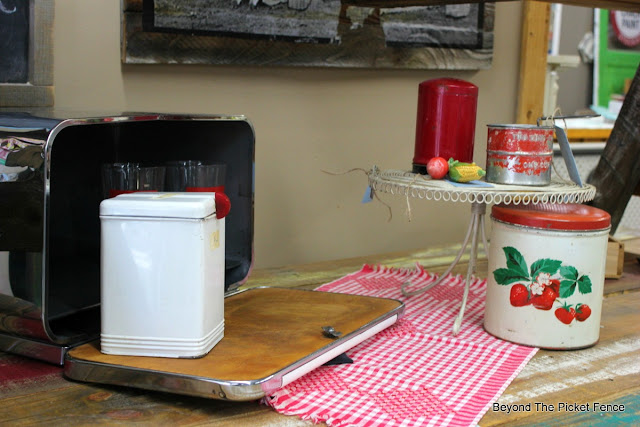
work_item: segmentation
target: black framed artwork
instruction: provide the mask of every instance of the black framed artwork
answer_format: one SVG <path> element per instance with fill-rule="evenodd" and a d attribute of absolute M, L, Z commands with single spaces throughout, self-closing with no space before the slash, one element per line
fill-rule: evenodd
<path fill-rule="evenodd" d="M 123 0 L 122 62 L 127 64 L 146 63 L 166 63 L 277 66 L 413 69 L 444 69 L 457 70 L 490 68 L 493 48 L 493 27 L 495 7 L 493 3 L 453 4 L 426 6 L 407 0 Z"/>

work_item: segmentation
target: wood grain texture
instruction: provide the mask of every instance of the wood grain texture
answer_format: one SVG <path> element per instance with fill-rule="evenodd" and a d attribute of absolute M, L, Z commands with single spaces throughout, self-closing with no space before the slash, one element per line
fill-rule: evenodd
<path fill-rule="evenodd" d="M 516 117 L 516 123 L 529 124 L 535 124 L 538 118 L 543 115 L 543 103 L 546 73 L 550 8 L 549 4 L 535 1 L 525 0 L 523 4 L 522 18 L 519 81 Z"/>
<path fill-rule="evenodd" d="M 111 365 L 124 366 L 146 370 L 230 381 L 253 381 L 262 380 L 333 344 L 334 340 L 323 335 L 321 327 L 329 325 L 346 336 L 399 307 L 402 303 L 392 300 L 352 295 L 281 288 L 256 288 L 228 297 L 225 301 L 225 337 L 205 357 L 194 359 L 180 359 L 108 355 L 100 352 L 99 343 L 86 344 L 73 349 L 68 354 L 75 359 Z"/>
<path fill-rule="evenodd" d="M 452 244 L 409 251 L 401 251 L 312 263 L 260 269 L 253 272 L 248 281 L 242 288 L 257 286 L 279 286 L 312 289 L 353 272 L 365 264 L 374 265 L 381 265 L 400 268 L 415 268 L 417 262 L 430 272 L 439 273 L 444 272 L 448 266 L 454 259 L 460 248 L 460 244 Z M 478 266 L 477 277 L 486 278 L 487 261 L 484 251 L 480 250 L 477 264 Z M 463 255 L 460 262 L 453 270 L 453 274 L 465 274 L 469 257 L 469 249 Z"/>
<path fill-rule="evenodd" d="M 595 402 L 608 403 L 628 394 L 637 394 L 640 383 L 640 323 L 638 323 L 638 306 L 640 306 L 640 293 L 636 292 L 631 294 L 615 295 L 605 298 L 603 305 L 602 325 L 600 341 L 596 346 L 578 351 L 550 351 L 540 350 L 508 388 L 508 392 L 498 399 L 498 403 L 507 404 L 531 404 L 531 411 L 511 413 L 490 410 L 482 419 L 482 426 L 506 425 L 530 425 L 534 423 L 557 423 L 561 416 L 569 414 L 566 410 L 562 411 L 561 403 L 591 404 L 592 409 Z M 592 410 L 586 424 L 599 420 L 601 412 Z M 540 405 L 536 408 L 536 402 L 554 406 L 554 411 Z"/>
<path fill-rule="evenodd" d="M 611 133 L 611 129 L 567 129 L 566 131 L 567 137 L 571 143 L 578 142 L 601 142 L 606 141 L 609 137 Z"/>
<path fill-rule="evenodd" d="M 500 402 L 529 402 L 556 403 L 560 401 L 584 403 L 599 402 L 628 404 L 624 413 L 603 413 L 539 412 L 507 414 L 490 410 L 480 422 L 481 426 L 542 424 L 557 425 L 604 425 L 601 421 L 620 421 L 619 425 L 637 425 L 640 380 L 637 373 L 625 371 L 640 366 L 634 358 L 640 353 L 635 349 L 640 341 L 637 318 L 637 308 L 640 303 L 640 265 L 635 254 L 626 254 L 623 274 L 619 279 L 606 281 L 601 340 L 595 347 L 578 351 L 539 351 L 526 368 L 503 393 Z M 77 382 L 64 379 L 61 372 L 0 388 L 0 425 L 111 425 L 123 423 L 188 426 L 212 425 L 227 426 L 312 426 L 312 422 L 281 415 L 257 402 L 230 402 L 140 390 L 119 386 L 109 386 Z M 358 270 L 365 263 L 411 268 L 418 262 L 427 266 L 429 271 L 442 272 L 453 259 L 459 247 L 454 245 L 399 252 L 254 271 L 246 286 L 259 286 L 278 283 L 297 288 L 311 288 Z M 487 269 L 486 257 L 481 256 L 477 276 L 486 277 Z M 468 256 L 453 271 L 464 274 Z"/>
<path fill-rule="evenodd" d="M 640 184 L 640 66 L 636 72 L 619 114 L 590 182 L 597 188 L 596 196 L 590 204 L 606 211 L 611 215 L 611 234 L 615 233 L 630 199 Z"/>
<path fill-rule="evenodd" d="M 617 278 L 622 275 L 624 264 L 624 243 L 610 237 L 607 246 L 607 251 L 605 269 L 605 278 Z"/>

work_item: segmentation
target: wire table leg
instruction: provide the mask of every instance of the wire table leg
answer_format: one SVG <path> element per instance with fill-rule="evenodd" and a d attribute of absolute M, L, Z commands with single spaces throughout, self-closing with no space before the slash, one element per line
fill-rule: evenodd
<path fill-rule="evenodd" d="M 441 274 L 437 280 L 419 289 L 412 291 L 407 291 L 407 287 L 411 285 L 410 281 L 404 282 L 401 286 L 401 292 L 407 297 L 420 294 L 436 286 L 442 282 L 446 276 L 450 273 L 460 260 L 465 251 L 471 239 L 470 253 L 470 257 L 466 275 L 463 296 L 458 315 L 454 321 L 453 330 L 453 336 L 457 335 L 460 331 L 468 296 L 469 289 L 473 274 L 475 273 L 479 240 L 480 237 L 486 254 L 488 251 L 488 245 L 485 230 L 485 219 L 486 203 L 473 202 L 471 210 L 472 216 L 464 239 L 460 249 L 452 263 L 445 272 Z"/>
<path fill-rule="evenodd" d="M 469 225 L 467 232 L 460 249 L 451 265 L 447 269 L 444 273 L 441 274 L 437 280 L 417 290 L 409 292 L 405 288 L 411 284 L 408 280 L 401 285 L 401 291 L 405 297 L 412 296 L 420 294 L 432 288 L 441 283 L 448 274 L 452 271 L 455 266 L 459 261 L 464 253 L 469 241 L 469 239 L 472 233 L 473 225 L 473 218 Z"/>
<path fill-rule="evenodd" d="M 427 291 L 441 283 L 448 274 L 450 273 L 460 260 L 466 249 L 472 234 L 476 236 L 478 227 L 481 230 L 485 254 L 488 250 L 488 246 L 485 233 L 484 224 L 484 220 L 486 204 L 476 202 L 472 204 L 472 217 L 470 222 L 464 239 L 460 249 L 454 260 L 444 272 L 433 282 L 421 288 L 414 291 L 407 291 L 406 288 L 412 284 L 408 280 L 401 285 L 401 291 L 403 295 L 408 297 L 420 294 Z M 476 218 L 479 218 L 479 223 L 475 224 Z M 477 242 L 471 245 L 477 247 Z M 474 264 L 476 255 L 474 253 Z M 474 225 L 476 231 L 474 234 Z"/>
<path fill-rule="evenodd" d="M 475 273 L 477 256 L 478 242 L 479 235 L 482 235 L 485 251 L 487 251 L 487 246 L 486 237 L 484 231 L 484 213 L 486 206 L 485 204 L 475 203 L 472 206 L 472 227 L 472 237 L 470 257 L 465 282 L 463 296 L 458 315 L 455 319 L 452 332 L 455 337 L 460 331 L 468 296 L 469 289 L 473 274 Z"/>

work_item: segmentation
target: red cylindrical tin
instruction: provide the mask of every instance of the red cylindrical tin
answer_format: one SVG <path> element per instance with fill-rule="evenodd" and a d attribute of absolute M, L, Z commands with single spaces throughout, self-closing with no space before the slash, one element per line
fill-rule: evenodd
<path fill-rule="evenodd" d="M 486 181 L 499 184 L 508 184 L 538 186 L 544 186 L 550 183 L 553 152 L 553 144 L 554 128 L 533 125 L 511 124 L 489 124 L 488 129 L 486 173 Z"/>
<path fill-rule="evenodd" d="M 473 156 L 478 90 L 477 86 L 462 80 L 450 78 L 443 78 L 423 81 L 419 87 L 416 128 L 415 151 L 413 161 L 413 173 L 426 174 L 426 165 L 431 158 L 436 157 L 451 158 L 463 162 L 473 162 Z"/>

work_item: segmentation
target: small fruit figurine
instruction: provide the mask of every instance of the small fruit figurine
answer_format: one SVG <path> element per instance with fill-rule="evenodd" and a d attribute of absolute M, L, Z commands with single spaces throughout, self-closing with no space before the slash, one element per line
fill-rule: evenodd
<path fill-rule="evenodd" d="M 555 316 L 563 323 L 567 325 L 571 323 L 576 316 L 576 312 L 574 308 L 564 303 L 562 307 L 557 308 L 555 311 Z"/>
<path fill-rule="evenodd" d="M 449 168 L 449 177 L 452 181 L 462 183 L 469 182 L 475 180 L 477 180 L 486 175 L 485 171 L 474 163 L 465 163 L 457 161 L 452 158 L 450 158 L 448 162 Z"/>
<path fill-rule="evenodd" d="M 575 316 L 576 320 L 582 322 L 589 318 L 591 314 L 591 308 L 586 304 L 582 304 L 580 303 L 576 305 L 575 313 L 576 312 Z"/>
<path fill-rule="evenodd" d="M 522 284 L 516 284 L 511 287 L 510 292 L 510 302 L 512 306 L 519 307 L 525 306 L 531 304 L 528 287 Z"/>
<path fill-rule="evenodd" d="M 427 169 L 427 173 L 434 179 L 442 179 L 446 175 L 449 170 L 449 165 L 446 159 L 439 157 L 432 157 L 428 162 L 426 167 Z"/>

